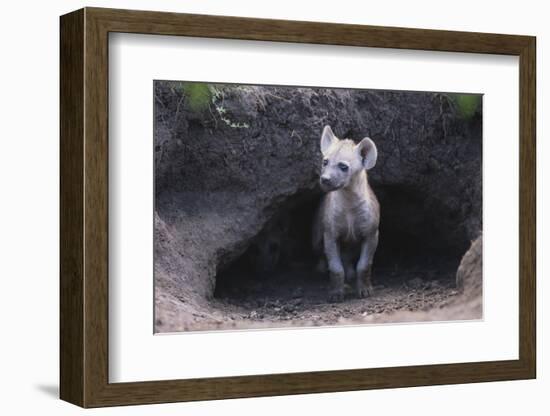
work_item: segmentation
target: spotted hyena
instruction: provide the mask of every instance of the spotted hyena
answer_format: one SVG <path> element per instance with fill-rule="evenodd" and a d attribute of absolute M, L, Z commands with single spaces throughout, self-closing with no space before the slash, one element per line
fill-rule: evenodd
<path fill-rule="evenodd" d="M 320 259 L 329 270 L 331 285 L 329 301 L 341 301 L 344 297 L 344 286 L 346 281 L 354 284 L 358 295 L 362 298 L 372 294 L 373 290 L 371 279 L 372 262 L 378 244 L 380 209 L 378 201 L 368 182 L 367 171 L 375 166 L 377 158 L 377 148 L 373 141 L 367 137 L 357 144 L 349 139 L 341 140 L 335 136 L 329 125 L 323 131 L 320 144 L 323 157 L 320 184 L 325 193 L 320 204 L 313 229 L 313 244 L 317 251 L 325 254 Z"/>

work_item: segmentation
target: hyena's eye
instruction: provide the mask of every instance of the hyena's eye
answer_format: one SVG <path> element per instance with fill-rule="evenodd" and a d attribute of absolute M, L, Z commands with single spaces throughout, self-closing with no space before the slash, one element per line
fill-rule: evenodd
<path fill-rule="evenodd" d="M 342 163 L 342 162 L 338 164 L 338 166 L 343 172 L 347 172 L 349 168 L 349 166 L 344 163 Z"/>
<path fill-rule="evenodd" d="M 323 159 L 322 165 L 325 166 L 329 165 L 328 164 L 328 159 Z"/>

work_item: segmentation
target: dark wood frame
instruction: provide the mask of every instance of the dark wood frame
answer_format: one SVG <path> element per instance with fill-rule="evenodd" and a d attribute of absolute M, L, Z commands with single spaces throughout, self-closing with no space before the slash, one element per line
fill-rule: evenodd
<path fill-rule="evenodd" d="M 85 8 L 63 16 L 60 20 L 61 107 L 61 149 L 60 336 L 60 395 L 63 400 L 85 407 L 137 404 L 370 389 L 536 378 L 535 234 L 536 208 L 535 179 L 536 41 L 534 37 L 522 36 L 351 25 L 91 8 Z M 350 370 L 126 383 L 109 383 L 108 372 L 108 38 L 109 32 L 117 32 L 358 46 L 511 55 L 519 56 L 520 74 L 520 179 L 519 360 Z"/>

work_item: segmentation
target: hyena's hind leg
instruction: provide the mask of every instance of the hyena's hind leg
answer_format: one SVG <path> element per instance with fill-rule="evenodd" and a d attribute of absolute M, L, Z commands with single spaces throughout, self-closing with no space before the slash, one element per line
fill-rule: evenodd
<path fill-rule="evenodd" d="M 349 252 L 346 252 L 342 253 L 342 261 L 344 266 L 345 274 L 345 281 L 351 284 L 356 281 L 356 268 L 354 256 L 350 253 Z"/>
<path fill-rule="evenodd" d="M 323 231 L 321 221 L 321 213 L 319 208 L 315 214 L 313 222 L 312 243 L 312 249 L 315 256 L 317 256 L 317 262 L 315 268 L 315 272 L 319 274 L 328 274 L 328 264 L 325 253 L 324 246 L 323 235 Z"/>
<path fill-rule="evenodd" d="M 318 260 L 316 264 L 315 271 L 319 274 L 326 274 L 328 271 L 328 267 L 326 259 L 324 255 L 324 254 L 320 256 L 319 256 Z"/>

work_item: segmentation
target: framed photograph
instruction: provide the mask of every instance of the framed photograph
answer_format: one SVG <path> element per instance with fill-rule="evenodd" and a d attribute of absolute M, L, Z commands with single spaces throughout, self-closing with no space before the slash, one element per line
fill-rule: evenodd
<path fill-rule="evenodd" d="M 461 32 L 90 8 L 61 16 L 61 147 L 60 398 L 83 407 L 93 407 L 536 378 L 535 231 L 535 37 Z"/>

